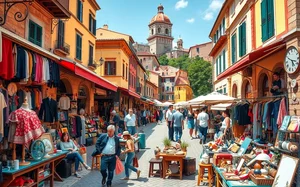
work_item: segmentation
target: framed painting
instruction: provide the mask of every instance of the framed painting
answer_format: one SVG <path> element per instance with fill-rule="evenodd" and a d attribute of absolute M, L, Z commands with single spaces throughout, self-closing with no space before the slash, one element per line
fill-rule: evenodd
<path fill-rule="evenodd" d="M 277 173 L 274 180 L 272 187 L 291 187 L 293 183 L 293 180 L 295 176 L 296 170 L 298 166 L 299 160 L 299 158 L 298 158 L 283 154 L 280 161 L 278 168 Z"/>
<path fill-rule="evenodd" d="M 52 136 L 50 133 L 45 133 L 38 139 L 40 140 L 44 143 L 45 147 L 45 152 L 49 154 L 53 153 L 54 148 Z"/>

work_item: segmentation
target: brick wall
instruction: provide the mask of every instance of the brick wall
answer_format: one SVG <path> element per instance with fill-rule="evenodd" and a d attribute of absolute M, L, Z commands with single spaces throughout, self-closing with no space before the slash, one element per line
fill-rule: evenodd
<path fill-rule="evenodd" d="M 287 0 L 288 14 L 288 30 L 290 31 L 292 30 L 300 27 L 300 0 Z"/>
<path fill-rule="evenodd" d="M 35 2 L 30 5 L 27 2 L 28 8 L 28 16 L 25 20 L 21 22 L 17 22 L 14 18 L 15 13 L 19 12 L 23 15 L 25 15 L 26 11 L 26 6 L 19 4 L 15 5 L 10 9 L 8 13 L 6 22 L 3 26 L 4 28 L 9 30 L 13 32 L 23 38 L 27 39 L 28 37 L 28 30 L 27 32 L 29 19 L 30 19 L 38 24 L 43 27 L 43 34 L 42 47 L 48 50 L 51 48 L 51 23 L 52 15 L 39 5 L 39 4 Z M 1 5 L 0 7 L 0 11 L 2 14 L 4 7 L 5 6 Z"/>

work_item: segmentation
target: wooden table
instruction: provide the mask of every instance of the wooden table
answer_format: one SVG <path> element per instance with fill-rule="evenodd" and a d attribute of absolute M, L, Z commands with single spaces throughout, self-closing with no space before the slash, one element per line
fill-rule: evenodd
<path fill-rule="evenodd" d="M 248 183 L 242 183 L 239 181 L 230 181 L 226 180 L 222 174 L 225 170 L 220 168 L 213 165 L 214 170 L 216 177 L 216 187 L 224 187 L 224 185 L 230 187 L 272 187 L 270 186 L 263 186 L 257 185 L 250 180 L 248 180 Z"/>
<path fill-rule="evenodd" d="M 163 158 L 163 178 L 164 180 L 167 175 L 170 176 L 179 176 L 180 178 L 180 180 L 182 180 L 183 172 L 183 160 L 186 156 L 186 153 L 182 155 L 173 155 L 164 153 L 160 153 L 159 156 Z M 170 164 L 168 163 L 172 161 L 176 161 L 179 162 L 180 165 L 179 174 L 167 174 L 167 172 L 169 168 L 168 164 Z"/>
<path fill-rule="evenodd" d="M 8 170 L 7 168 L 3 169 L 2 173 L 3 173 L 4 180 L 0 185 L 2 187 L 6 187 L 10 185 L 16 178 L 30 172 L 34 172 L 34 183 L 29 185 L 30 186 L 37 187 L 39 183 L 43 181 L 48 180 L 50 181 L 50 187 L 54 187 L 54 180 L 57 180 L 62 181 L 61 177 L 57 174 L 55 169 L 58 164 L 65 158 L 68 152 L 69 151 L 64 151 L 62 152 L 51 155 L 51 157 L 47 158 L 43 158 L 42 160 L 38 161 L 33 161 L 35 160 L 30 161 L 30 164 L 26 166 L 21 166 L 20 165 L 19 170 L 12 169 Z M 49 164 L 50 174 L 47 176 L 43 178 L 39 178 L 38 176 L 40 169 Z"/>

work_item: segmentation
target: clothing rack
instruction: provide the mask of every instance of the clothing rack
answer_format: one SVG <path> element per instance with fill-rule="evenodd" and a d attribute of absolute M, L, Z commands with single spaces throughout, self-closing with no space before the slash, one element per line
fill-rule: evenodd
<path fill-rule="evenodd" d="M 261 100 L 270 99 L 283 98 L 283 97 L 287 98 L 289 96 L 286 94 L 281 94 L 283 95 L 269 96 L 255 98 L 251 98 L 237 99 L 233 100 L 236 101 L 246 101 L 250 102 L 247 100 L 257 101 Z"/>

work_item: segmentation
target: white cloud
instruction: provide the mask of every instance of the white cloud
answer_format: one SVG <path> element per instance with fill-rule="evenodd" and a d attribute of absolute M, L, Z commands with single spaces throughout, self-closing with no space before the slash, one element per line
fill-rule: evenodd
<path fill-rule="evenodd" d="M 194 18 L 191 18 L 186 20 L 188 23 L 194 23 L 195 19 Z"/>
<path fill-rule="evenodd" d="M 184 8 L 186 8 L 188 5 L 188 1 L 186 0 L 179 0 L 175 5 L 175 9 L 178 10 Z"/>
<path fill-rule="evenodd" d="M 215 14 L 220 10 L 224 2 L 224 0 L 211 0 L 211 3 L 210 3 L 208 8 L 204 11 L 203 18 L 203 19 L 208 21 L 214 18 Z"/>
<path fill-rule="evenodd" d="M 212 13 L 214 12 L 206 12 L 203 17 L 203 19 L 208 21 L 213 19 L 214 14 Z"/>

